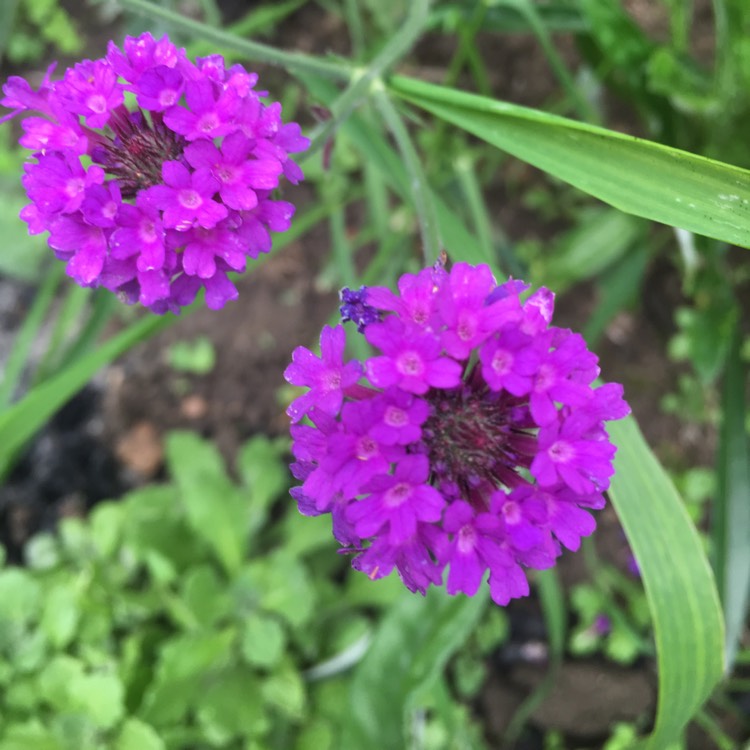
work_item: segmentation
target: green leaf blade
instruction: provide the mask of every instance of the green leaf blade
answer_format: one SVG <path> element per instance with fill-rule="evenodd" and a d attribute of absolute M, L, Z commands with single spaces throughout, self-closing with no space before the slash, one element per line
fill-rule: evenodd
<path fill-rule="evenodd" d="M 625 212 L 744 247 L 750 247 L 750 171 L 649 141 L 538 111 L 403 77 L 394 77 L 390 82 L 393 92 L 409 102 Z"/>
<path fill-rule="evenodd" d="M 717 467 L 718 491 L 712 519 L 713 559 L 727 625 L 726 642 L 727 663 L 732 668 L 746 617 L 750 595 L 750 502 L 750 446 L 745 428 L 747 409 L 745 398 L 747 371 L 740 354 L 741 336 L 739 329 L 734 327 L 724 378 L 722 398 L 722 421 L 720 431 Z"/>
<path fill-rule="evenodd" d="M 629 417 L 623 421 L 609 425 L 608 430 L 618 449 L 610 495 L 639 565 L 653 619 L 659 673 L 659 694 L 655 728 L 644 746 L 650 750 L 660 750 L 678 739 L 685 726 L 709 695 L 723 674 L 724 626 L 716 585 L 699 537 L 673 484 L 647 445 L 634 419 Z"/>

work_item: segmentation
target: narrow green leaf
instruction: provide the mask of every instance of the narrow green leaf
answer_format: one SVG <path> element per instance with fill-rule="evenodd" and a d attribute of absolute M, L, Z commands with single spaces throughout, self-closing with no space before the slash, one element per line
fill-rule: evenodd
<path fill-rule="evenodd" d="M 96 371 L 116 358 L 138 343 L 170 325 L 175 319 L 170 316 L 159 317 L 149 316 L 139 320 L 66 369 L 35 388 L 25 397 L 0 415 L 0 480 L 7 473 L 17 453 L 45 422 L 69 399 L 86 384 Z"/>
<path fill-rule="evenodd" d="M 394 606 L 381 624 L 365 657 L 355 673 L 350 690 L 351 710 L 347 715 L 343 746 L 363 750 L 407 747 L 407 729 L 413 712 L 418 706 L 420 698 L 439 678 L 449 657 L 461 647 L 476 624 L 487 601 L 482 593 L 470 599 L 463 596 L 450 597 L 442 590 L 431 589 L 425 598 L 404 595 Z"/>
<path fill-rule="evenodd" d="M 744 247 L 750 247 L 750 171 L 638 138 L 542 112 L 399 76 L 390 80 L 391 90 L 406 100 L 623 211 Z"/>
<path fill-rule="evenodd" d="M 672 482 L 647 445 L 634 419 L 629 418 L 607 426 L 618 449 L 610 494 L 639 566 L 652 616 L 658 661 L 659 693 L 655 728 L 643 746 L 649 750 L 661 750 L 677 740 L 685 726 L 709 695 L 721 677 L 723 670 L 724 626 L 716 585 L 699 537 Z"/>
<path fill-rule="evenodd" d="M 633 248 L 603 274 L 599 280 L 600 291 L 598 304 L 590 316 L 582 332 L 589 346 L 593 349 L 611 319 L 618 313 L 629 306 L 637 297 L 650 253 L 650 248 L 645 242 Z"/>
<path fill-rule="evenodd" d="M 62 277 L 63 269 L 62 264 L 56 264 L 45 275 L 40 286 L 37 290 L 34 300 L 24 319 L 20 329 L 15 339 L 11 353 L 6 362 L 3 374 L 0 380 L 0 407 L 4 407 L 11 401 L 24 369 L 28 365 L 30 354 L 35 338 L 54 299 L 55 293 Z"/>
<path fill-rule="evenodd" d="M 728 666 L 730 670 L 735 658 L 746 615 L 750 593 L 750 496 L 750 447 L 745 429 L 747 410 L 745 399 L 747 372 L 740 355 L 741 333 L 736 325 L 733 335 L 724 376 L 722 403 L 722 421 L 719 444 L 717 473 L 718 477 L 718 491 L 712 519 L 714 566 L 723 605 L 727 627 L 726 648 Z"/>

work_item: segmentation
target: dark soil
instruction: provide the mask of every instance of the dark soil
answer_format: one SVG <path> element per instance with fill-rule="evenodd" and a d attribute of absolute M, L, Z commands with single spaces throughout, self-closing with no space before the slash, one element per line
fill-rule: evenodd
<path fill-rule="evenodd" d="M 119 496 L 128 487 L 155 478 L 161 469 L 163 435 L 174 428 L 192 429 L 214 440 L 229 459 L 243 440 L 256 433 L 282 435 L 289 427 L 278 394 L 293 347 L 314 342 L 336 304 L 335 291 L 319 289 L 317 277 L 330 249 L 326 230 L 321 226 L 247 274 L 239 283 L 240 298 L 219 312 L 197 311 L 124 357 L 62 411 L 33 444 L 6 487 L 0 489 L 0 542 L 8 547 L 12 561 L 21 560 L 21 544 L 36 530 L 52 527 L 62 515 L 81 514 L 102 498 Z M 714 435 L 696 430 L 659 410 L 660 398 L 675 389 L 678 370 L 665 356 L 665 344 L 671 332 L 673 310 L 680 294 L 677 276 L 668 261 L 659 261 L 650 268 L 639 310 L 622 314 L 612 323 L 599 349 L 604 377 L 624 383 L 628 398 L 651 445 L 672 465 L 711 464 Z M 651 663 L 625 669 L 599 659 L 567 660 L 552 693 L 533 714 L 530 729 L 517 747 L 540 749 L 544 730 L 555 729 L 567 735 L 577 748 L 600 748 L 616 721 L 650 720 L 655 706 L 655 678 Z M 511 639 L 496 656 L 477 706 L 491 747 L 500 747 L 502 734 L 522 700 L 540 683 L 547 671 L 543 621 L 538 603 L 533 599 L 513 603 L 508 609 L 513 626 Z M 559 88 L 539 46 L 527 36 L 493 37 L 485 34 L 479 46 L 491 64 L 493 91 L 501 99 L 543 108 Z M 341 27 L 312 2 L 293 15 L 278 44 L 316 53 L 332 50 L 346 54 L 348 46 Z M 550 227 L 508 195 L 501 174 L 488 193 L 498 200 L 491 208 L 512 240 L 549 235 Z M 202 336 L 208 336 L 216 349 L 216 365 L 209 374 L 198 376 L 172 370 L 165 355 L 172 343 Z M 454 50 L 454 39 L 434 34 L 420 43 L 412 72 L 428 80 L 444 70 Z M 596 547 L 602 559 L 623 567 L 629 552 L 612 507 L 599 514 Z M 593 291 L 584 285 L 559 300 L 557 324 L 580 328 L 594 304 Z M 567 554 L 559 568 L 566 587 L 587 578 L 582 556 Z M 29 296 L 20 292 L 10 311 L 0 315 L 0 325 L 7 331 L 16 328 Z M 314 198 L 305 187 L 292 189 L 299 211 Z M 567 60 L 576 61 L 573 40 L 559 38 L 559 49 Z M 86 31 L 95 39 L 95 56 L 109 31 L 93 28 L 89 20 Z M 542 179 L 535 170 L 511 162 L 530 182 Z M 705 737 L 697 736 L 692 748 L 705 748 Z M 227 2 L 227 18 L 237 11 Z"/>

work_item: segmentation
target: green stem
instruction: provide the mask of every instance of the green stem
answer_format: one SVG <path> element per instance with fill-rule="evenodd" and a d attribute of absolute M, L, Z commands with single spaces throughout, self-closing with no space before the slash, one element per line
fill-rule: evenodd
<path fill-rule="evenodd" d="M 373 87 L 382 76 L 410 50 L 421 34 L 427 23 L 429 14 L 430 0 L 413 0 L 403 25 L 368 66 L 351 71 L 350 84 L 331 105 L 332 118 L 312 133 L 312 144 L 303 157 L 308 158 L 326 143 L 338 127 L 370 94 Z M 125 0 L 129 2 L 141 2 L 144 0 Z"/>
<path fill-rule="evenodd" d="M 301 53 L 284 51 L 261 43 L 242 39 L 233 34 L 186 17 L 168 9 L 156 5 L 148 0 L 118 0 L 123 8 L 166 22 L 175 28 L 225 47 L 236 50 L 254 61 L 280 66 L 292 73 L 312 73 L 326 77 L 346 81 L 351 80 L 352 73 L 351 67 L 345 63 L 328 59 L 321 59 Z"/>
<path fill-rule="evenodd" d="M 471 56 L 472 50 L 476 50 L 475 36 L 481 29 L 486 14 L 487 6 L 486 0 L 478 0 L 472 14 L 467 23 L 461 25 L 458 29 L 459 46 L 450 63 L 444 79 L 444 85 L 454 88 L 457 83 L 459 75 Z"/>
<path fill-rule="evenodd" d="M 358 5 L 358 0 L 345 0 L 344 7 L 347 25 L 350 34 L 352 46 L 355 58 L 359 59 L 365 48 L 365 32 L 361 14 Z"/>
<path fill-rule="evenodd" d="M 373 99 L 395 141 L 409 175 L 412 195 L 420 228 L 423 255 L 426 265 L 431 265 L 438 258 L 441 248 L 437 224 L 437 219 L 428 184 L 421 162 L 404 123 L 382 84 L 373 87 Z"/>
<path fill-rule="evenodd" d="M 494 249 L 492 225 L 482 193 L 482 189 L 476 174 L 472 158 L 465 154 L 454 161 L 455 172 L 471 217 L 472 223 L 486 259 L 488 263 L 494 264 L 496 259 Z"/>
<path fill-rule="evenodd" d="M 722 729 L 717 721 L 703 708 L 695 716 L 695 721 L 711 739 L 716 746 L 721 750 L 734 750 L 737 746 L 732 738 L 727 735 Z"/>
<path fill-rule="evenodd" d="M 580 117 L 585 121 L 593 123 L 599 123 L 600 119 L 597 112 L 581 93 L 569 73 L 565 64 L 556 50 L 548 32 L 534 4 L 528 0 L 505 0 L 502 4 L 514 9 L 525 18 L 539 42 L 553 71 L 573 103 Z"/>

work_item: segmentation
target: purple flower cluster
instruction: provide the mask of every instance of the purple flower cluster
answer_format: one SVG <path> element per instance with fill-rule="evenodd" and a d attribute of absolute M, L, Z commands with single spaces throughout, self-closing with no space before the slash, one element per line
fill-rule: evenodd
<path fill-rule="evenodd" d="M 513 279 L 498 286 L 488 266 L 456 263 L 449 272 L 441 265 L 399 279 L 398 293 L 376 286 L 342 293 L 342 317 L 354 322 L 377 353 L 363 362 L 344 359 L 346 336 L 343 326 L 323 328 L 320 357 L 298 346 L 284 375 L 290 384 L 308 389 L 289 405 L 295 462 L 291 471 L 302 484 L 291 491 L 304 515 L 332 514 L 334 536 L 354 556 L 353 566 L 375 579 L 397 570 L 408 589 L 424 593 L 430 584 L 440 585 L 447 566 L 447 593 L 475 594 L 488 570 L 492 600 L 502 605 L 529 592 L 525 568 L 543 569 L 553 566 L 562 546 L 575 550 L 596 525 L 588 510 L 603 508 L 615 451 L 603 423 L 629 414 L 620 384 L 592 385 L 600 370 L 580 335 L 551 325 L 554 295 L 543 288 L 522 300 L 527 285 Z"/>
<path fill-rule="evenodd" d="M 22 181 L 31 202 L 20 214 L 33 234 L 49 231 L 49 244 L 57 257 L 67 263 L 67 273 L 82 286 L 104 286 L 130 303 L 139 302 L 156 313 L 177 312 L 205 288 L 207 306 L 217 310 L 238 294 L 227 272 L 245 270 L 247 260 L 271 249 L 270 231 L 286 231 L 295 208 L 290 203 L 270 198 L 283 176 L 296 185 L 303 173 L 289 155 L 306 149 L 309 144 L 296 123 L 282 124 L 280 105 L 262 103 L 268 92 L 254 90 L 258 76 L 237 65 L 226 68 L 221 55 L 198 58 L 195 63 L 165 37 L 158 41 L 146 32 L 137 38 L 127 37 L 121 50 L 111 41 L 105 58 L 82 61 L 66 71 L 61 81 L 50 82 L 51 66 L 37 92 L 21 77 L 8 78 L 0 104 L 12 110 L 0 123 L 20 113 L 37 113 L 24 118 L 21 145 L 33 151 L 34 160 L 26 164 Z"/>

